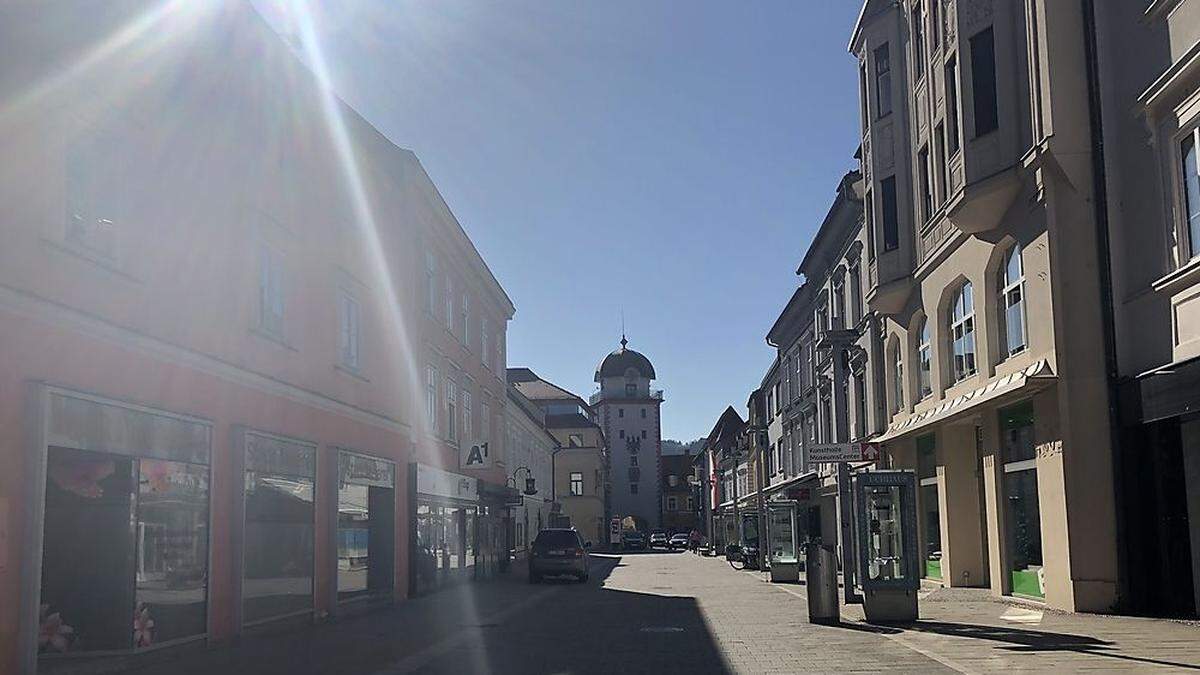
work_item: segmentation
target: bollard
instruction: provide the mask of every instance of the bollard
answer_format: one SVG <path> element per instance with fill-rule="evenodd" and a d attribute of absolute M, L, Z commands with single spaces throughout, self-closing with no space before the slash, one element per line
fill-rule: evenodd
<path fill-rule="evenodd" d="M 835 625 L 840 623 L 840 612 L 838 591 L 837 560 L 832 549 L 815 542 L 806 545 L 806 568 L 807 600 L 810 623 Z"/>

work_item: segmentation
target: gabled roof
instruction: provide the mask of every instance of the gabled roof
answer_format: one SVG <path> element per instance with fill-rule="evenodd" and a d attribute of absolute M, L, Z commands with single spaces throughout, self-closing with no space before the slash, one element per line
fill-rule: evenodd
<path fill-rule="evenodd" d="M 767 344 L 774 347 L 784 347 L 790 344 L 794 339 L 793 333 L 798 334 L 799 328 L 803 327 L 806 321 L 811 320 L 811 314 L 808 310 L 811 302 L 812 291 L 806 280 L 792 295 L 766 336 Z"/>
<path fill-rule="evenodd" d="M 737 437 L 747 423 L 732 406 L 728 406 L 718 420 L 709 436 L 704 448 L 719 449 L 729 443 L 736 443 Z"/>
<path fill-rule="evenodd" d="M 576 401 L 586 406 L 582 398 L 567 390 L 553 383 L 541 378 L 531 369 L 523 367 L 507 368 L 506 375 L 507 382 L 515 387 L 524 396 L 533 401 L 567 400 Z"/>

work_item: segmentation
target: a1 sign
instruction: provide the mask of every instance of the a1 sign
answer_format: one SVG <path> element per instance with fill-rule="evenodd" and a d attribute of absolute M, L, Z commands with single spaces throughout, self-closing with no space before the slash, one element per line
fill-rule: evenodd
<path fill-rule="evenodd" d="M 878 445 L 874 443 L 834 443 L 830 444 L 819 444 L 808 447 L 808 459 L 810 463 L 823 464 L 849 462 L 874 461 L 879 459 L 880 453 Z"/>
<path fill-rule="evenodd" d="M 464 447 L 461 451 L 461 469 L 481 469 L 490 468 L 493 462 L 489 452 L 489 442 L 481 442 Z"/>

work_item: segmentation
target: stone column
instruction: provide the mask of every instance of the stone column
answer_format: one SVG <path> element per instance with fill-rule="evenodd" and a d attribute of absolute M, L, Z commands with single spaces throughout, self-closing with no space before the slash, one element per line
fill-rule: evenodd
<path fill-rule="evenodd" d="M 948 425 L 941 430 L 938 472 L 939 515 L 941 526 L 943 583 L 950 587 L 983 585 L 982 534 L 980 524 L 980 498 L 976 473 L 975 431 L 973 425 Z"/>
<path fill-rule="evenodd" d="M 1006 516 L 1004 508 L 1003 477 L 1002 460 L 996 453 L 983 456 L 984 488 L 984 499 L 989 537 L 989 564 L 990 586 L 994 595 L 1002 595 L 1011 592 L 1007 561 Z"/>

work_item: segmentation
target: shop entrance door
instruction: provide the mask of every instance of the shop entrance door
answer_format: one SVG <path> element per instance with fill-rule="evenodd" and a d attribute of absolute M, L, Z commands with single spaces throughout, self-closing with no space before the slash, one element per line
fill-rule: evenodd
<path fill-rule="evenodd" d="M 1155 616 L 1196 617 L 1186 483 L 1179 420 L 1173 419 L 1142 425 L 1127 434 L 1122 460 L 1124 493 L 1122 501 L 1125 530 L 1125 576 L 1128 590 L 1126 597 L 1129 612 Z"/>

